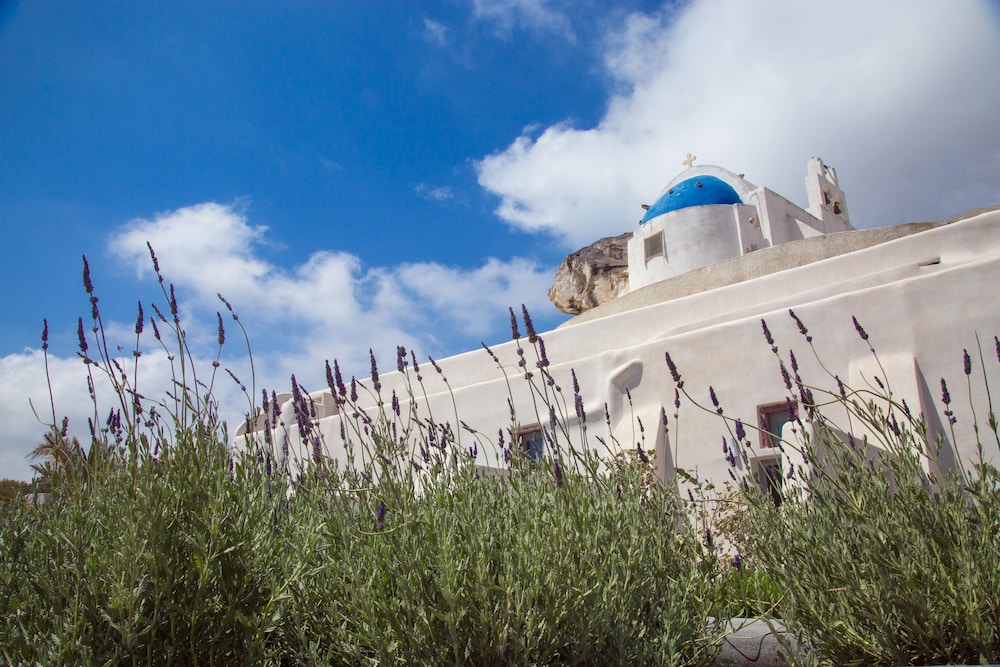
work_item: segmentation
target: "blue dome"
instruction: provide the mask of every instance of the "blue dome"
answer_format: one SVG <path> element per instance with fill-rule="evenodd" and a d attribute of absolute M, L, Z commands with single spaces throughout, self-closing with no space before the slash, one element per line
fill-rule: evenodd
<path fill-rule="evenodd" d="M 708 175 L 701 175 L 677 183 L 661 196 L 647 211 L 641 221 L 643 223 L 660 215 L 685 208 L 697 206 L 735 204 L 742 203 L 739 196 L 733 187 L 716 177 Z"/>

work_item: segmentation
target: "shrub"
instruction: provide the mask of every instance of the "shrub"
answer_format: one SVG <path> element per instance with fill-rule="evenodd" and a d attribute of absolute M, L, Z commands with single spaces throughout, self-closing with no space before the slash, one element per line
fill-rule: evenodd
<path fill-rule="evenodd" d="M 1000 473 L 978 444 L 978 458 L 950 469 L 937 460 L 944 440 L 929 433 L 927 422 L 893 394 L 884 372 L 870 387 L 852 388 L 833 375 L 830 389 L 806 383 L 796 371 L 785 376 L 805 416 L 793 419 L 795 438 L 780 445 L 786 453 L 795 452 L 805 464 L 784 470 L 786 478 L 777 495 L 737 474 L 742 511 L 737 533 L 743 540 L 744 555 L 780 589 L 780 613 L 784 624 L 824 662 L 837 665 L 975 663 L 1000 661 L 1000 546 Z M 987 430 L 975 423 L 974 433 L 999 444 L 995 414 L 989 404 Z M 945 380 L 941 380 L 945 417 L 953 425 L 955 418 Z M 967 351 L 963 361 L 965 376 L 972 376 L 972 361 Z M 867 333 L 854 321 L 861 338 L 874 355 Z M 806 327 L 789 311 L 811 346 Z M 764 324 L 765 336 L 777 356 L 777 349 Z M 736 439 L 745 450 L 751 442 L 744 436 Z"/>
<path fill-rule="evenodd" d="M 453 436 L 459 425 L 416 414 L 411 428 L 399 433 L 385 412 L 358 417 L 347 464 L 326 458 L 317 438 L 307 396 L 292 379 L 301 438 L 315 447 L 298 466 L 280 451 L 270 429 L 233 452 L 211 396 L 219 358 L 209 376 L 199 380 L 182 326 L 172 285 L 166 286 L 150 251 L 166 304 L 148 323 L 176 371 L 173 391 L 155 401 L 136 391 L 140 338 L 146 325 L 140 305 L 133 368 L 110 353 L 87 264 L 83 281 L 92 306 L 91 336 L 79 321 L 81 355 L 91 378 L 103 374 L 115 390 L 109 417 L 99 419 L 96 394 L 89 448 L 72 443 L 54 415 L 49 441 L 68 454 L 42 467 L 52 486 L 49 503 L 13 505 L 0 529 L 0 654 L 9 664 L 311 664 L 516 665 L 697 664 L 706 662 L 719 642 L 709 618 L 719 615 L 722 592 L 696 532 L 672 492 L 649 481 L 650 468 L 641 458 L 598 459 L 591 450 L 559 439 L 566 431 L 553 419 L 549 454 L 531 462 L 512 455 L 510 467 L 500 472 L 478 469 Z M 276 406 L 267 400 L 246 417 L 248 425 L 273 419 Z M 539 364 L 538 396 L 551 397 L 546 368 Z M 532 333 L 532 344 L 544 360 L 544 343 Z M 346 390 L 337 395 L 352 410 Z M 219 315 L 220 351 L 225 336 Z"/>

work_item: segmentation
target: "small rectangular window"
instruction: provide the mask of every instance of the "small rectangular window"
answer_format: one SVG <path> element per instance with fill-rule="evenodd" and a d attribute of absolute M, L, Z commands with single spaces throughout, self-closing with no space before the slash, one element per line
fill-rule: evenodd
<path fill-rule="evenodd" d="M 770 494 L 774 506 L 780 506 L 782 499 L 781 493 L 784 479 L 782 468 L 782 460 L 781 455 L 757 458 L 753 461 L 752 468 L 753 475 L 758 487 L 762 492 Z"/>
<path fill-rule="evenodd" d="M 656 257 L 664 256 L 665 255 L 662 231 L 657 233 L 644 239 L 644 249 L 645 261 L 647 262 Z"/>
<path fill-rule="evenodd" d="M 759 405 L 757 409 L 758 417 L 758 424 L 760 428 L 760 445 L 762 449 L 776 447 L 780 444 L 783 426 L 797 416 L 797 403 L 793 401 L 789 406 L 788 402 Z"/>
<path fill-rule="evenodd" d="M 545 438 L 542 429 L 537 425 L 520 429 L 518 433 L 518 438 L 520 446 L 520 450 L 523 455 L 532 460 L 537 460 L 543 457 L 545 449 Z"/>

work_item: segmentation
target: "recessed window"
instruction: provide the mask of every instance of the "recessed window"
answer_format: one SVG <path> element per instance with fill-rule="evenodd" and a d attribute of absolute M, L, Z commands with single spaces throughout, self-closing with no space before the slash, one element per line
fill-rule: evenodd
<path fill-rule="evenodd" d="M 645 261 L 649 262 L 652 258 L 664 256 L 665 254 L 664 250 L 663 235 L 661 231 L 644 239 L 644 249 Z"/>
<path fill-rule="evenodd" d="M 778 447 L 781 441 L 782 430 L 785 424 L 797 416 L 797 402 L 783 402 L 759 405 L 757 409 L 758 417 L 758 424 L 760 428 L 760 447 L 765 449 Z"/>
<path fill-rule="evenodd" d="M 775 506 L 780 506 L 782 499 L 781 493 L 784 477 L 782 470 L 782 457 L 778 455 L 754 459 L 752 463 L 752 473 L 759 489 L 770 496 Z"/>
<path fill-rule="evenodd" d="M 543 457 L 545 449 L 545 438 L 542 430 L 538 425 L 534 426 L 523 428 L 518 432 L 518 438 L 521 454 L 532 460 L 537 460 Z"/>

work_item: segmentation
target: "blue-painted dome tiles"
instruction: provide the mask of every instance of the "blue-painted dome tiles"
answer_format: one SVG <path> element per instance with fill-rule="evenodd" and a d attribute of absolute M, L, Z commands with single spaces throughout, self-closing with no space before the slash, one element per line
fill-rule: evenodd
<path fill-rule="evenodd" d="M 685 208 L 696 206 L 735 204 L 741 203 L 740 197 L 734 188 L 724 181 L 714 176 L 706 175 L 700 175 L 677 183 L 661 195 L 659 199 L 648 209 L 641 222 L 644 223 L 660 215 Z"/>

